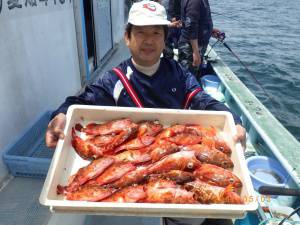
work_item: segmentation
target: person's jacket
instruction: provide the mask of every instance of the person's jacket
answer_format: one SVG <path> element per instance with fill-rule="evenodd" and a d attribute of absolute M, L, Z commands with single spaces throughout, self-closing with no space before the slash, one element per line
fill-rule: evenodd
<path fill-rule="evenodd" d="M 181 18 L 181 0 L 169 0 L 168 11 L 169 20 L 173 19 L 171 18 L 176 18 L 176 20 L 180 20 Z"/>
<path fill-rule="evenodd" d="M 151 76 L 148 76 L 138 71 L 134 66 L 131 59 L 127 59 L 118 66 L 128 78 L 132 86 L 145 108 L 159 108 L 182 109 L 186 99 L 187 94 L 200 87 L 200 85 L 194 76 L 190 73 L 185 71 L 176 61 L 162 58 L 157 72 Z M 75 104 L 110 106 L 137 107 L 134 103 L 116 74 L 112 71 L 108 71 L 91 84 L 86 87 L 84 92 L 76 96 L 68 97 L 65 101 L 52 115 L 52 118 L 59 113 L 66 113 L 69 106 Z M 227 107 L 202 91 L 201 91 L 193 97 L 190 106 L 191 109 L 204 110 L 230 111 Z M 241 123 L 239 117 L 233 114 L 236 123 Z"/>

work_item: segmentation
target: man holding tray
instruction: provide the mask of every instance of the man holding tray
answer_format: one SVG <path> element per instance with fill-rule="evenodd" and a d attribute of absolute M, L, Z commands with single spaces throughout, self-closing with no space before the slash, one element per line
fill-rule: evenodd
<path fill-rule="evenodd" d="M 161 108 L 179 109 L 188 108 L 195 110 L 208 110 L 227 111 L 231 112 L 224 104 L 219 102 L 203 92 L 200 85 L 196 79 L 192 74 L 181 67 L 176 61 L 167 59 L 160 56 L 165 47 L 165 42 L 167 35 L 169 22 L 164 7 L 158 3 L 151 1 L 143 1 L 133 4 L 130 10 L 127 24 L 124 36 L 125 42 L 131 53 L 132 57 L 122 62 L 114 69 L 105 73 L 91 84 L 87 86 L 83 92 L 77 96 L 70 96 L 65 101 L 53 114 L 46 133 L 46 143 L 48 147 L 55 147 L 59 138 L 64 138 L 63 130 L 65 125 L 66 119 L 65 115 L 69 106 L 75 104 L 132 107 Z M 244 128 L 240 125 L 241 121 L 239 117 L 232 113 L 236 124 L 237 132 L 238 132 L 234 139 L 241 142 L 244 147 L 246 137 L 246 133 Z M 202 219 L 165 219 L 166 224 L 201 224 Z"/>

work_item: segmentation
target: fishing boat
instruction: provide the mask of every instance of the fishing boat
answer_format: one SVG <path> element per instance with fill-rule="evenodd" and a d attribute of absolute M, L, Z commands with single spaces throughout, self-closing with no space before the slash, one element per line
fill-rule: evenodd
<path fill-rule="evenodd" d="M 85 27 L 85 23 L 90 17 L 84 19 L 83 4 L 90 4 L 90 1 L 61 1 L 52 5 L 41 5 L 44 1 L 40 1 L 38 7 L 34 8 L 33 1 L 22 9 L 17 7 L 16 2 L 9 3 L 12 8 L 5 8 L 5 4 L 0 1 L 0 12 L 2 21 L 20 21 L 25 18 L 28 23 L 24 26 L 20 26 L 16 29 L 10 29 L 7 22 L 4 27 L 8 31 L 7 46 L 16 46 L 20 36 L 36 41 L 23 41 L 25 51 L 35 49 L 35 54 L 19 54 L 19 57 L 40 55 L 44 55 L 44 61 L 52 61 L 56 59 L 55 64 L 44 64 L 42 69 L 34 71 L 28 69 L 36 68 L 36 64 L 26 60 L 17 58 L 19 62 L 24 61 L 25 72 L 29 71 L 34 79 L 36 74 L 37 80 L 41 78 L 40 70 L 47 75 L 43 77 L 49 85 L 51 90 L 55 90 L 49 76 L 60 81 L 58 85 L 66 92 L 58 93 L 64 96 L 68 93 L 77 91 L 80 82 L 78 76 L 83 76 L 89 80 L 81 83 L 88 83 L 129 56 L 129 52 L 122 41 L 116 44 L 122 37 L 122 28 L 113 26 L 124 24 L 122 20 L 113 23 L 95 19 L 93 23 L 104 23 L 94 27 L 102 29 L 94 31 L 100 37 L 96 37 L 92 46 L 90 42 L 86 43 L 85 29 L 89 29 L 93 27 Z M 223 101 L 236 113 L 241 116 L 248 135 L 247 146 L 245 153 L 246 158 L 258 155 L 267 156 L 273 159 L 283 167 L 287 174 L 287 182 L 285 187 L 291 190 L 300 189 L 300 144 L 238 78 L 222 60 L 213 49 L 208 49 L 207 67 L 206 73 L 217 77 L 220 81 L 219 88 L 209 93 Z M 13 224 L 46 224 L 83 225 L 104 224 L 157 225 L 161 223 L 161 219 L 156 217 L 116 217 L 79 214 L 51 214 L 48 208 L 39 204 L 38 200 L 44 180 L 26 177 L 26 173 L 19 176 L 8 176 L 0 182 L 0 224 L 8 225 Z M 95 15 L 104 18 L 103 13 L 107 13 L 106 19 L 118 19 L 120 1 L 106 1 L 95 1 L 97 5 Z M 258 224 L 272 217 L 270 213 L 263 210 L 269 206 L 260 200 L 261 205 L 256 212 L 248 213 L 245 219 L 234 220 L 234 224 Z M 31 153 L 30 156 L 14 157 L 18 162 L 15 167 L 30 158 L 34 158 L 31 165 L 20 167 L 24 171 L 31 166 L 43 164 L 47 172 L 52 154 L 42 143 L 43 137 L 39 143 L 45 151 L 42 153 L 46 160 L 36 160 L 35 155 Z M 296 209 L 300 204 L 299 195 L 293 196 L 280 196 L 273 201 L 282 206 L 287 206 Z M 91 53 L 97 63 L 92 65 L 99 67 L 93 73 L 91 67 L 87 49 L 93 49 L 97 47 L 99 51 Z M 8 75 L 13 74 L 16 80 L 21 79 L 16 74 L 15 64 L 14 60 L 10 60 L 12 66 L 3 67 Z M 53 38 L 41 34 L 48 33 L 49 28 L 55 33 L 55 37 L 64 44 L 58 47 Z M 33 94 L 40 94 L 49 89 L 42 84 L 40 92 L 31 87 Z M 77 78 L 72 77 L 68 80 L 62 81 L 60 75 L 75 74 Z M 54 91 L 51 101 L 53 107 L 59 100 Z M 16 103 L 11 96 L 5 96 L 16 105 L 21 104 L 19 96 Z M 44 54 L 50 49 L 57 49 L 56 54 Z M 41 110 L 45 105 L 37 107 L 26 102 L 30 107 Z M 40 32 L 40 36 L 31 36 L 35 29 Z M 7 126 L 7 133 L 16 135 L 16 131 L 11 132 Z M 19 29 L 23 31 L 22 35 L 16 33 Z M 42 133 L 42 129 L 34 129 L 38 133 Z M 29 30 L 32 24 L 38 27 Z M 53 15 L 50 24 L 48 16 Z M 259 201 L 257 199 L 250 196 L 253 201 Z M 6 55 L 2 59 L 11 58 Z M 36 49 L 36 43 L 41 44 Z M 19 48 L 13 48 L 18 53 Z M 104 33 L 103 27 L 108 29 Z M 64 24 L 60 21 L 69 21 Z M 64 60 L 71 57 L 73 60 Z M 101 36 L 106 34 L 109 38 Z M 45 21 L 38 24 L 37 21 Z M 76 67 L 80 63 L 80 69 Z M 36 139 L 32 135 L 30 139 Z"/>

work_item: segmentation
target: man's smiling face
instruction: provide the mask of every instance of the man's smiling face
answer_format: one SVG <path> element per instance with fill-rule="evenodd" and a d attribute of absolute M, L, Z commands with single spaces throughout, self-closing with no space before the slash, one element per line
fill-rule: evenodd
<path fill-rule="evenodd" d="M 125 36 L 125 42 L 127 46 L 130 50 L 134 61 L 138 64 L 142 66 L 151 66 L 158 62 L 159 59 L 162 52 L 165 47 L 165 35 L 163 26 L 159 25 L 155 25 L 151 26 L 133 26 L 131 32 L 130 36 L 126 31 Z"/>

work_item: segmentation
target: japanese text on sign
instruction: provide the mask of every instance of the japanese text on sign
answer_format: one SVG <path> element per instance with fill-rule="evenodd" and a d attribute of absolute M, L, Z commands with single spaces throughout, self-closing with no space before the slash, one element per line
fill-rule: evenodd
<path fill-rule="evenodd" d="M 51 2 L 55 5 L 59 4 L 58 3 L 58 2 L 62 5 L 69 1 L 70 4 L 73 1 L 71 0 L 0 0 L 0 15 L 3 10 L 4 10 L 5 6 L 5 2 L 6 2 L 7 8 L 8 10 L 19 9 L 30 7 L 37 7 L 40 5 L 48 6 L 48 1 L 49 3 Z"/>

